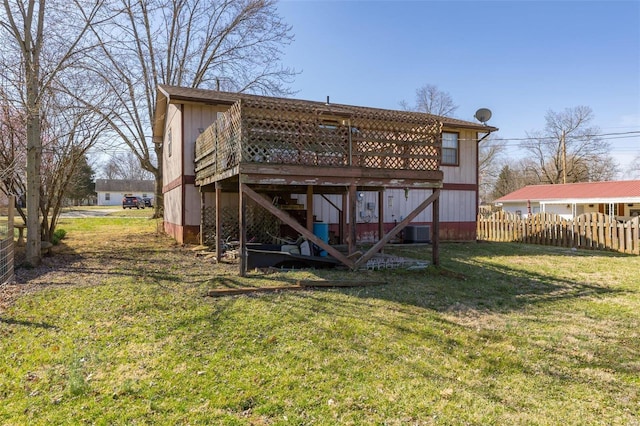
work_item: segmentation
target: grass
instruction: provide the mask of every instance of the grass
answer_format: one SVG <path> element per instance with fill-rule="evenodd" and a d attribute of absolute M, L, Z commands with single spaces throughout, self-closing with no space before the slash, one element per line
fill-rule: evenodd
<path fill-rule="evenodd" d="M 640 290 L 637 277 L 640 258 L 607 253 L 510 244 L 443 244 L 442 270 L 361 272 L 321 271 L 280 272 L 270 275 L 252 273 L 246 278 L 237 277 L 235 265 L 214 265 L 157 233 L 157 223 L 140 216 L 62 220 L 67 236 L 41 271 L 24 271 L 35 290 L 17 299 L 0 317 L 0 424 L 35 424 L 353 424 L 578 424 L 637 425 L 640 417 Z M 282 285 L 294 279 L 385 279 L 390 285 L 219 298 L 203 297 L 207 290 L 221 286 Z M 429 259 L 431 254 L 424 249 L 396 248 L 396 254 Z"/>

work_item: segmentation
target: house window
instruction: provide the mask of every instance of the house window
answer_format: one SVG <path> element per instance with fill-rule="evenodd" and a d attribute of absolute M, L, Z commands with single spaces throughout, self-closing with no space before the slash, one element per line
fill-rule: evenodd
<path fill-rule="evenodd" d="M 605 204 L 605 215 L 613 216 L 617 216 L 618 214 L 618 204 L 616 203 L 612 204 Z"/>
<path fill-rule="evenodd" d="M 105 201 L 110 201 L 110 193 L 105 193 Z"/>
<path fill-rule="evenodd" d="M 442 132 L 442 165 L 452 165 L 457 166 L 459 163 L 459 148 L 458 133 L 446 133 Z"/>

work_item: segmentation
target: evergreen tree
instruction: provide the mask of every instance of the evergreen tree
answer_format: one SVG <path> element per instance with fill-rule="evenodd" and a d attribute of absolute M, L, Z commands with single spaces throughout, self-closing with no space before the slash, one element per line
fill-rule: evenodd
<path fill-rule="evenodd" d="M 94 171 L 88 162 L 86 154 L 84 154 L 79 158 L 78 163 L 72 176 L 66 193 L 66 198 L 71 201 L 75 205 L 79 205 L 95 196 L 95 183 L 94 179 L 95 173 Z"/>

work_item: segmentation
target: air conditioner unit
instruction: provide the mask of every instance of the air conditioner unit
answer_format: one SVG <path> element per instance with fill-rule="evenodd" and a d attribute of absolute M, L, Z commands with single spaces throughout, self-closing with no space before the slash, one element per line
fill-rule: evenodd
<path fill-rule="evenodd" d="M 409 225 L 404 228 L 404 234 L 403 243 L 426 243 L 431 242 L 431 232 L 430 225 Z"/>

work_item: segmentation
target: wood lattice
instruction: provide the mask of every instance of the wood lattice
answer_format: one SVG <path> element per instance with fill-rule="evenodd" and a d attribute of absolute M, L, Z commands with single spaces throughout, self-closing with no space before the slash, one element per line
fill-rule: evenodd
<path fill-rule="evenodd" d="M 280 224 L 279 220 L 264 209 L 250 200 L 246 205 L 247 239 L 252 242 L 256 242 L 268 244 L 273 243 L 280 234 Z M 221 232 L 222 240 L 239 240 L 239 219 L 237 207 L 224 206 L 222 210 L 222 230 Z M 216 206 L 202 207 L 202 220 L 203 244 L 211 247 L 215 247 L 215 222 Z"/>
<path fill-rule="evenodd" d="M 441 136 L 442 122 L 428 114 L 338 105 L 325 105 L 314 102 L 253 96 L 242 97 L 197 139 L 196 144 L 196 171 L 197 181 L 230 169 L 241 162 L 317 166 L 349 166 L 384 169 L 430 171 L 439 170 L 441 155 Z"/>
<path fill-rule="evenodd" d="M 237 240 L 239 237 L 239 229 L 238 210 L 234 207 L 223 207 L 221 220 L 222 224 L 222 230 L 221 232 L 222 240 Z M 215 247 L 215 221 L 216 207 L 214 206 L 202 207 L 203 244 L 208 246 Z"/>

